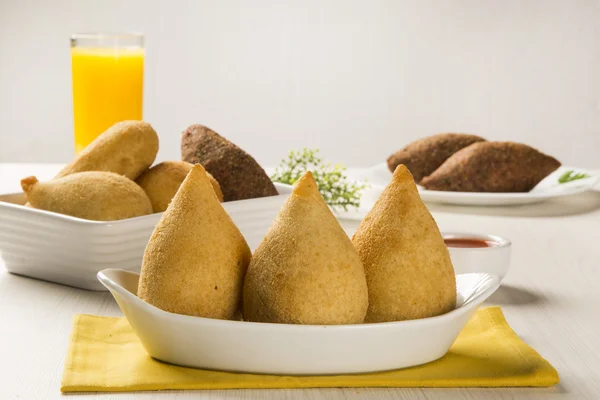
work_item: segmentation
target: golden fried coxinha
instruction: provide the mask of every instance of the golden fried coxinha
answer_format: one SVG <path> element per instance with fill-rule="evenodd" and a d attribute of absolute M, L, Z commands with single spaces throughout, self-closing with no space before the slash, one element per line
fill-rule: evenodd
<path fill-rule="evenodd" d="M 136 179 L 136 183 L 142 187 L 150 199 L 155 213 L 160 212 L 164 212 L 180 186 L 193 166 L 193 165 L 184 161 L 166 161 L 158 164 L 149 169 Z M 223 200 L 223 194 L 218 182 L 207 172 L 207 174 L 215 194 L 221 203 Z"/>
<path fill-rule="evenodd" d="M 281 209 L 276 219 L 254 254 L 245 279 L 243 309 L 244 318 L 249 321 L 296 324 L 308 324 L 325 325 L 362 323 L 367 310 L 368 296 L 364 269 L 357 253 L 350 240 L 321 196 L 311 172 L 307 172 L 296 184 L 290 197 Z"/>
<path fill-rule="evenodd" d="M 224 209 L 215 195 L 208 176 L 202 166 L 197 163 L 190 171 L 154 230 L 145 251 L 139 280 L 138 295 L 144 301 L 168 312 L 203 317 L 222 319 L 234 319 L 239 313 L 243 281 L 251 256 L 248 245 L 240 232 Z"/>
<path fill-rule="evenodd" d="M 104 221 L 117 220 L 152 214 L 152 207 L 150 201 L 143 190 L 136 184 L 128 178 L 111 172 L 93 171 L 87 171 L 73 174 L 46 182 L 39 182 L 34 176 L 21 179 L 21 185 L 30 206 L 35 208 L 91 220 Z"/>
<path fill-rule="evenodd" d="M 423 203 L 411 174 L 404 165 L 399 165 L 395 170 L 391 183 L 385 189 L 371 210 L 361 223 L 352 240 L 364 265 L 369 292 L 369 306 L 365 322 L 385 322 L 424 318 L 438 315 L 454 310 L 456 303 L 456 285 L 455 276 L 449 253 L 435 221 Z"/>
<path fill-rule="evenodd" d="M 57 178 L 84 171 L 106 171 L 123 175 L 130 179 L 134 180 L 152 165 L 158 152 L 158 136 L 150 124 L 142 121 L 123 121 L 115 124 L 99 136 L 77 155 L 75 159 L 61 170 L 56 177 Z"/>

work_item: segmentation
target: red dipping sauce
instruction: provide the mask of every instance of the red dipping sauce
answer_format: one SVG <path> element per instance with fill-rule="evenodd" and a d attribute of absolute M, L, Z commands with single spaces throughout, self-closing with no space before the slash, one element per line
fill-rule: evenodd
<path fill-rule="evenodd" d="M 473 238 L 444 238 L 444 241 L 447 247 L 460 248 L 481 248 L 494 247 L 498 246 L 498 243 L 481 239 Z"/>

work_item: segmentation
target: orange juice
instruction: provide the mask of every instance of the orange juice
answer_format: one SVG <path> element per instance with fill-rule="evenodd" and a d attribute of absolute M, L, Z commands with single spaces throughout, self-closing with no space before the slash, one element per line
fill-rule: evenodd
<path fill-rule="evenodd" d="M 91 48 L 71 47 L 75 143 L 76 153 L 84 148 L 100 134 L 115 123 L 124 120 L 142 120 L 144 48 Z"/>

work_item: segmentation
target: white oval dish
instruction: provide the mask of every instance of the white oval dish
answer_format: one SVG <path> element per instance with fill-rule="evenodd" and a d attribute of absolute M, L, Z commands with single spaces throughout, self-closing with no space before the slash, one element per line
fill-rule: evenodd
<path fill-rule="evenodd" d="M 449 313 L 435 317 L 417 320 L 371 324 L 328 326 L 276 324 L 220 320 L 175 314 L 163 311 L 143 301 L 136 296 L 139 275 L 128 271 L 109 269 L 98 272 L 98 280 L 109 289 L 149 355 L 159 360 L 183 366 L 224 371 L 288 375 L 315 375 L 361 373 L 403 368 L 426 363 L 440 358 L 447 352 L 459 333 L 482 302 L 500 286 L 500 278 L 489 273 L 457 275 L 457 308 Z"/>
<path fill-rule="evenodd" d="M 456 192 L 428 190 L 419 186 L 419 192 L 423 202 L 475 206 L 497 206 L 520 205 L 537 203 L 554 198 L 565 196 L 592 190 L 599 183 L 599 177 L 591 171 L 575 167 L 561 166 L 536 185 L 530 192 L 520 193 L 494 193 L 472 192 Z M 369 168 L 349 169 L 347 175 L 351 180 L 367 180 L 371 187 L 365 191 L 361 200 L 361 210 L 363 214 L 372 206 L 391 179 L 392 175 L 385 162 Z M 590 177 L 562 184 L 558 184 L 558 178 L 568 170 L 584 173 L 588 173 Z M 348 218 L 353 218 L 361 212 L 348 213 Z"/>
<path fill-rule="evenodd" d="M 495 246 L 482 248 L 461 248 L 448 246 L 448 248 L 453 266 L 456 274 L 475 273 L 483 272 L 497 275 L 504 279 L 509 269 L 511 252 L 511 243 L 508 239 L 494 235 L 463 232 L 442 232 L 442 236 L 446 239 L 452 239 L 456 238 L 463 239 L 475 239 L 487 241 L 495 243 Z"/>
<path fill-rule="evenodd" d="M 110 222 L 92 221 L 22 206 L 24 199 L 23 193 L 0 196 L 0 254 L 8 271 L 17 274 L 89 290 L 106 290 L 97 280 L 96 275 L 98 271 L 108 268 L 120 268 L 139 272 L 145 247 L 162 213 L 158 213 L 140 217 Z M 281 207 L 291 192 L 291 186 L 275 183 L 279 195 L 275 196 L 222 203 L 224 208 L 245 237 L 251 249 L 255 248 L 261 241 Z"/>

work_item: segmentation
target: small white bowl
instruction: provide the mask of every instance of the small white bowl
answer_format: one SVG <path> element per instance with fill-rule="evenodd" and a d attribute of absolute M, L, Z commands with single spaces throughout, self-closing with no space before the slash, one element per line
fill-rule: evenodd
<path fill-rule="evenodd" d="M 510 266 L 511 242 L 507 239 L 496 235 L 462 232 L 442 232 L 443 239 L 473 239 L 491 242 L 495 245 L 489 247 L 475 248 L 465 248 L 448 246 L 448 248 L 454 268 L 456 274 L 473 273 L 483 272 L 497 275 L 504 278 L 508 271 Z"/>
<path fill-rule="evenodd" d="M 106 290 L 96 279 L 97 271 L 108 268 L 119 268 L 139 272 L 146 245 L 162 213 L 116 221 L 104 222 L 87 220 L 22 206 L 25 201 L 23 193 L 0 196 L 0 254 L 8 271 L 17 274 L 89 290 Z M 274 183 L 280 195 L 275 196 L 222 203 L 224 208 L 242 233 L 251 249 L 255 248 L 260 242 L 291 192 L 292 186 Z"/>
<path fill-rule="evenodd" d="M 500 277 L 487 273 L 457 275 L 457 309 L 440 316 L 416 320 L 370 324 L 328 326 L 276 324 L 221 320 L 175 314 L 163 311 L 137 298 L 138 275 L 128 271 L 108 269 L 98 273 L 98 279 L 109 289 L 149 355 L 155 358 L 172 364 L 205 369 L 254 373 L 296 375 L 315 375 L 361 373 L 403 368 L 426 363 L 444 356 L 462 329 L 483 301 L 491 295 L 500 285 Z"/>

